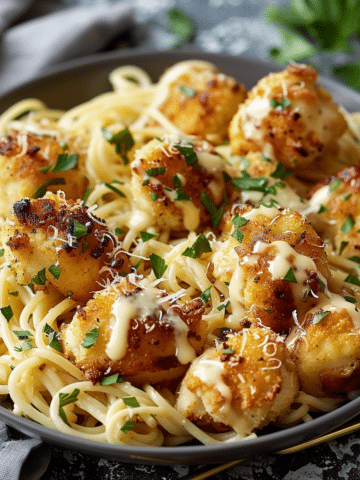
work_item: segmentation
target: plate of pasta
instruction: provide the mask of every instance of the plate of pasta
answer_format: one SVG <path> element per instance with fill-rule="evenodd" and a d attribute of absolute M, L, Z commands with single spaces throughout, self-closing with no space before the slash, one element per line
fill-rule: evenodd
<path fill-rule="evenodd" d="M 33 436 L 84 452 L 127 462 L 196 463 L 222 462 L 286 448 L 335 428 L 359 413 L 360 376 L 360 210 L 360 95 L 337 83 L 320 77 L 313 67 L 295 63 L 281 67 L 246 58 L 184 52 L 110 54 L 68 64 L 5 95 L 0 101 L 1 240 L 0 301 L 0 415 L 7 423 Z"/>

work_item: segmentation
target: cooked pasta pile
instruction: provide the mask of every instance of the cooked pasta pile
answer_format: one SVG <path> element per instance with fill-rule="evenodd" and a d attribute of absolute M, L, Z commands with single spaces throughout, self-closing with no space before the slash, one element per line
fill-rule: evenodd
<path fill-rule="evenodd" d="M 0 116 L 0 202 L 2 266 L 0 272 L 0 394 L 4 400 L 11 399 L 14 413 L 65 433 L 112 444 L 145 445 L 176 445 L 196 440 L 206 445 L 250 439 L 271 422 L 282 428 L 312 419 L 311 412 L 329 412 L 356 394 L 360 386 L 360 280 L 359 276 L 360 255 L 360 129 L 359 114 L 349 114 L 333 102 L 331 94 L 317 84 L 317 74 L 310 66 L 293 64 L 260 80 L 250 91 L 206 62 L 193 60 L 174 65 L 154 84 L 145 72 L 133 66 L 120 67 L 109 75 L 114 90 L 66 112 L 52 110 L 36 99 L 22 100 Z"/>

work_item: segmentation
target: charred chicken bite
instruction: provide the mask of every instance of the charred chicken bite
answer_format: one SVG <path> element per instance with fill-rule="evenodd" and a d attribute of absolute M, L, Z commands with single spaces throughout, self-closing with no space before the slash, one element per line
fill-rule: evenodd
<path fill-rule="evenodd" d="M 159 81 L 159 96 L 155 98 L 153 107 L 158 107 L 159 111 L 169 119 L 182 133 L 201 137 L 215 144 L 221 144 L 227 137 L 227 131 L 231 119 L 236 112 L 239 104 L 246 99 L 246 88 L 230 77 L 220 73 L 215 66 L 206 62 L 190 61 L 180 63 L 166 71 Z"/>
<path fill-rule="evenodd" d="M 216 346 L 207 350 L 193 362 L 182 382 L 176 406 L 179 411 L 200 425 L 212 425 L 221 429 L 225 426 L 233 428 L 238 434 L 245 437 L 255 429 L 261 429 L 281 415 L 287 413 L 298 392 L 298 381 L 295 367 L 282 339 L 269 329 L 253 326 L 236 333 L 229 333 L 224 341 L 219 341 Z"/>
<path fill-rule="evenodd" d="M 161 229 L 166 229 L 172 231 L 195 230 L 202 224 L 209 220 L 210 216 L 201 200 L 201 193 L 217 205 L 223 202 L 224 195 L 223 160 L 206 141 L 198 141 L 193 144 L 185 141 L 181 141 L 177 136 L 170 136 L 161 140 L 154 139 L 136 152 L 135 159 L 132 165 L 132 186 L 135 206 L 144 217 L 142 227 L 155 224 Z M 140 215 L 135 215 L 131 223 L 141 225 Z"/>
<path fill-rule="evenodd" d="M 107 375 L 118 373 L 135 384 L 141 385 L 145 383 L 167 383 L 184 374 L 187 367 L 202 351 L 206 340 L 206 322 L 201 319 L 204 312 L 203 303 L 200 298 L 181 304 L 168 300 L 166 292 L 150 285 L 146 279 L 131 274 L 96 294 L 83 308 L 79 308 L 70 325 L 63 327 L 61 334 L 64 352 L 76 365 L 84 371 L 89 379 L 96 381 Z M 89 333 L 98 331 L 96 343 L 92 345 L 86 344 L 86 338 Z"/>
<path fill-rule="evenodd" d="M 261 79 L 258 83 L 249 93 L 247 100 L 239 106 L 238 111 L 232 119 L 229 130 L 230 141 L 233 153 L 240 155 L 245 155 L 250 151 L 262 151 L 270 157 L 274 157 L 286 167 L 293 169 L 300 168 L 313 162 L 331 148 L 345 131 L 348 126 L 337 104 L 334 103 L 329 92 L 317 84 L 318 73 L 310 66 L 297 64 L 290 64 L 284 71 L 273 73 Z"/>
<path fill-rule="evenodd" d="M 315 296 L 323 287 L 330 274 L 323 243 L 305 217 L 293 211 L 261 206 L 255 208 L 248 206 L 237 206 L 223 220 L 222 225 L 224 242 L 213 258 L 214 268 L 213 276 L 224 282 L 229 282 L 229 294 L 234 313 L 239 317 L 249 316 L 254 322 L 259 322 L 279 333 L 288 333 L 296 320 L 293 316 L 293 312 L 303 312 L 310 308 Z"/>
<path fill-rule="evenodd" d="M 47 190 L 56 192 L 60 185 L 67 198 L 72 199 L 82 198 L 87 185 L 87 181 L 82 170 L 84 161 L 83 155 L 79 154 L 73 142 L 69 141 L 62 146 L 56 138 L 47 136 L 41 136 L 29 133 L 22 133 L 14 131 L 0 142 L 0 175 L 1 181 L 0 208 L 0 215 L 7 216 L 10 212 L 10 205 L 23 198 L 32 197 L 41 185 L 47 183 Z"/>
<path fill-rule="evenodd" d="M 14 203 L 12 214 L 7 218 L 2 231 L 2 241 L 5 252 L 5 257 L 10 263 L 16 274 L 19 285 L 32 284 L 35 289 L 44 289 L 49 281 L 64 295 L 69 295 L 78 302 L 84 303 L 92 296 L 92 292 L 101 289 L 101 284 L 121 272 L 129 272 L 131 265 L 126 254 L 120 248 L 114 249 L 115 236 L 110 233 L 104 221 L 95 217 L 78 201 L 67 200 L 60 194 L 55 194 L 48 192 L 43 198 L 32 200 L 26 198 Z"/>

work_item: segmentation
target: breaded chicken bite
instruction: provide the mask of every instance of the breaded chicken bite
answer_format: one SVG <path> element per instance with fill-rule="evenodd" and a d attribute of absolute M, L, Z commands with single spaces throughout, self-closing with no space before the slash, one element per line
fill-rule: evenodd
<path fill-rule="evenodd" d="M 330 274 L 323 243 L 305 217 L 290 210 L 280 210 L 275 207 L 261 207 L 239 206 L 225 216 L 222 223 L 224 243 L 214 255 L 212 260 L 214 265 L 213 276 L 223 282 L 228 282 L 231 305 L 234 313 L 241 318 L 248 316 L 254 322 L 259 322 L 279 333 L 288 333 L 296 320 L 297 315 L 309 309 L 317 293 L 323 289 Z"/>
<path fill-rule="evenodd" d="M 258 83 L 249 93 L 248 99 L 240 105 L 238 111 L 232 119 L 229 130 L 230 141 L 233 153 L 240 155 L 245 155 L 250 151 L 271 151 L 273 156 L 286 167 L 292 169 L 301 168 L 313 162 L 326 152 L 346 130 L 347 124 L 337 105 L 333 101 L 329 92 L 317 84 L 318 73 L 311 67 L 292 63 L 284 71 L 273 73 L 261 79 Z"/>
<path fill-rule="evenodd" d="M 239 104 L 245 100 L 247 92 L 244 86 L 236 82 L 233 78 L 220 73 L 216 67 L 210 63 L 197 61 L 186 61 L 177 64 L 167 70 L 165 74 L 161 77 L 158 85 L 159 95 L 155 98 L 153 106 L 158 108 L 179 130 L 185 134 L 199 136 L 215 144 L 221 144 L 227 137 L 228 127 L 231 119 L 236 112 Z"/>
<path fill-rule="evenodd" d="M 48 190 L 56 192 L 60 187 L 65 193 L 68 198 L 74 199 L 83 198 L 87 183 L 84 173 L 83 165 L 84 161 L 83 155 L 79 153 L 73 142 L 69 141 L 62 146 L 56 138 L 47 136 L 41 136 L 29 133 L 22 133 L 14 131 L 0 142 L 0 176 L 1 180 L 0 197 L 0 215 L 7 216 L 10 212 L 10 207 L 17 201 L 26 197 L 32 197 L 41 185 L 48 182 Z"/>
<path fill-rule="evenodd" d="M 301 389 L 307 393 L 319 397 L 347 397 L 349 393 L 360 389 L 360 313 L 357 306 L 347 301 L 339 295 L 331 294 L 329 298 L 321 293 L 318 304 L 307 313 L 300 327 L 295 328 L 286 340 L 287 344 L 298 370 Z"/>
<path fill-rule="evenodd" d="M 64 353 L 83 371 L 89 379 L 95 382 L 107 375 L 118 373 L 138 385 L 149 383 L 168 382 L 184 373 L 189 363 L 201 353 L 206 339 L 206 322 L 201 319 L 204 312 L 203 303 L 200 298 L 181 304 L 168 300 L 166 292 L 150 285 L 146 279 L 131 274 L 96 294 L 84 308 L 79 308 L 70 324 L 62 328 L 61 335 Z M 90 345 L 87 338 L 96 335 L 96 340 Z"/>
<path fill-rule="evenodd" d="M 308 216 L 314 227 L 322 237 L 331 245 L 334 250 L 344 258 L 352 259 L 357 265 L 359 262 L 360 238 L 360 165 L 354 165 L 345 168 L 333 176 L 329 177 L 322 182 L 318 183 L 309 193 L 311 209 L 312 210 Z"/>
<path fill-rule="evenodd" d="M 225 195 L 224 188 L 225 184 L 222 172 L 224 163 L 222 159 L 206 141 L 198 141 L 193 144 L 183 141 L 176 137 L 169 136 L 161 140 L 157 139 L 152 140 L 136 152 L 135 160 L 131 163 L 132 173 L 132 188 L 136 209 L 144 214 L 144 221 L 140 228 L 144 228 L 150 225 L 155 225 L 160 229 L 165 229 L 175 231 L 187 230 L 192 231 L 209 221 L 210 215 L 202 200 L 204 196 L 216 205 L 224 202 Z M 133 216 L 134 228 L 139 227 L 138 215 Z"/>
<path fill-rule="evenodd" d="M 99 290 L 105 281 L 120 272 L 129 272 L 131 265 L 127 256 L 116 243 L 115 236 L 108 231 L 105 221 L 92 216 L 87 207 L 82 206 L 81 202 L 67 201 L 61 196 L 48 192 L 43 198 L 34 200 L 26 198 L 15 203 L 11 214 L 7 219 L 1 232 L 2 242 L 5 251 L 4 256 L 16 273 L 18 283 L 23 285 L 32 284 L 35 289 L 44 289 L 49 281 L 64 295 L 68 296 L 81 303 L 85 303 L 92 295 L 93 291 Z"/>
<path fill-rule="evenodd" d="M 295 367 L 282 339 L 271 330 L 255 326 L 251 326 L 235 334 L 231 333 L 214 347 L 207 350 L 192 363 L 181 384 L 176 404 L 176 408 L 188 418 L 202 425 L 212 425 L 220 428 L 229 427 L 235 430 L 239 435 L 246 436 L 256 429 L 261 429 L 288 411 L 298 392 L 298 381 Z"/>

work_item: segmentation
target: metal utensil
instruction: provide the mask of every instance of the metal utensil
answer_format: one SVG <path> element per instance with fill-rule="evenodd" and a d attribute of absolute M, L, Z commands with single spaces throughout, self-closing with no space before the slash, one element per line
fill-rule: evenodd
<path fill-rule="evenodd" d="M 294 453 L 324 443 L 355 432 L 360 430 L 360 420 L 359 420 L 346 426 L 334 431 L 311 440 L 283 450 L 276 452 L 276 454 L 281 454 L 281 455 Z M 216 474 L 239 464 L 248 459 L 241 459 L 238 460 L 218 465 L 209 469 L 203 470 L 199 472 L 184 477 L 180 480 L 204 480 L 211 477 Z"/>

